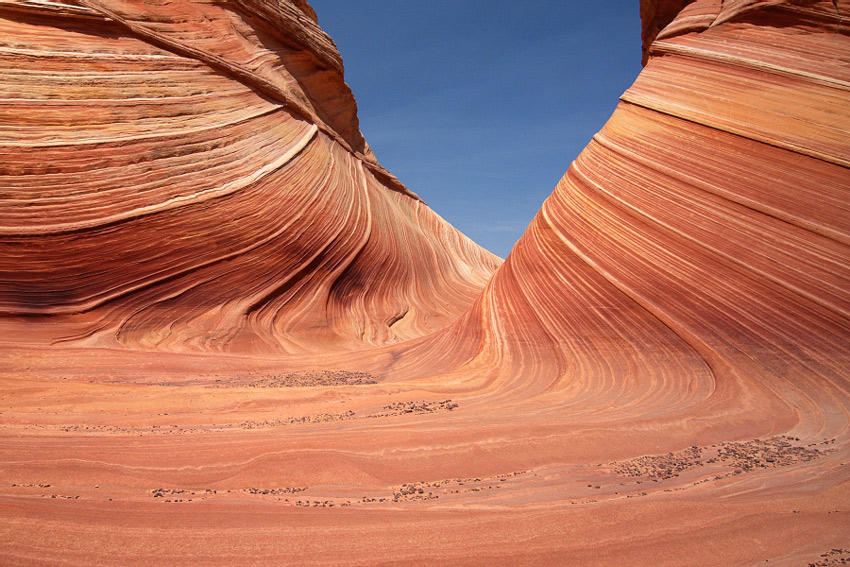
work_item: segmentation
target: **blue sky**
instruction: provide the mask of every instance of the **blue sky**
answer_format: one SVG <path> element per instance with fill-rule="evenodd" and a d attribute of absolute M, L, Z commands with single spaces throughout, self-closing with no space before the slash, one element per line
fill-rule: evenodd
<path fill-rule="evenodd" d="M 332 36 L 344 59 L 345 78 L 358 102 L 360 127 L 380 162 L 451 224 L 494 253 L 505 257 L 571 162 L 612 114 L 618 99 L 640 72 L 640 25 L 638 0 L 579 1 L 453 0 L 310 0 L 323 29 Z"/>

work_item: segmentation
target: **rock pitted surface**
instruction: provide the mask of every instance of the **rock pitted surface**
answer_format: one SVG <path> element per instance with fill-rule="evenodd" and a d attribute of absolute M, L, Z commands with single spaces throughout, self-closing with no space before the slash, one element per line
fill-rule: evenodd
<path fill-rule="evenodd" d="M 3 248 L 0 391 L 0 559 L 8 565 L 292 564 L 565 565 L 843 565 L 850 547 L 850 29 L 850 1 L 643 0 L 645 68 L 609 121 L 576 159 L 511 254 L 484 285 L 498 261 L 462 238 L 379 167 L 357 131 L 352 97 L 342 82 L 340 60 L 306 3 L 93 3 L 17 3 L 0 4 L 4 162 Z"/>

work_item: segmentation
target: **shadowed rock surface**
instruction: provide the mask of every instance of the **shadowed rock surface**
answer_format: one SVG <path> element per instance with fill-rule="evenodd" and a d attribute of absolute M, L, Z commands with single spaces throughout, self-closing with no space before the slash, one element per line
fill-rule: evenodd
<path fill-rule="evenodd" d="M 850 558 L 850 78 L 850 1 L 642 1 L 645 68 L 611 117 L 569 169 L 504 264 L 451 228 L 379 165 L 358 131 L 355 102 L 343 81 L 341 58 L 305 2 L 149 3 L 85 0 L 73 3 L 0 2 L 0 420 L 0 562 L 6 565 L 294 564 L 307 565 L 835 565 Z"/>

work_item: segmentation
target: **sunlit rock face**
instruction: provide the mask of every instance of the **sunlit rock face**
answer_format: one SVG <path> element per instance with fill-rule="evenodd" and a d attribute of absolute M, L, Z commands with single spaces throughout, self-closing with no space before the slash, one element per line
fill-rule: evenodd
<path fill-rule="evenodd" d="M 0 3 L 3 171 L 0 348 L 0 563 L 11 565 L 553 565 L 660 566 L 839 565 L 850 561 L 850 40 L 850 1 L 643 1 L 645 67 L 612 116 L 572 164 L 504 264 L 466 240 L 378 166 L 357 130 L 353 100 L 342 80 L 339 57 L 306 3 Z"/>
<path fill-rule="evenodd" d="M 517 434 L 510 449 L 534 462 L 543 450 L 593 454 L 599 463 L 617 452 L 648 454 L 692 446 L 707 447 L 724 440 L 770 438 L 780 434 L 840 446 L 806 473 L 822 480 L 840 470 L 847 458 L 848 398 L 850 358 L 850 40 L 849 2 L 699 2 L 643 3 L 647 62 L 637 81 L 622 96 L 617 110 L 569 169 L 473 308 L 451 327 L 405 348 L 398 371 L 425 378 L 436 370 L 493 400 L 490 410 L 518 427 L 565 432 L 560 445 Z M 722 489 L 738 495 L 770 486 L 778 495 L 800 479 L 798 471 Z M 756 562 L 731 553 L 702 563 L 721 565 Z M 824 528 L 835 539 L 850 537 L 847 526 L 827 521 Z M 587 449 L 594 442 L 607 448 Z"/>
<path fill-rule="evenodd" d="M 643 3 L 648 62 L 634 85 L 623 94 L 616 112 L 572 165 L 473 308 L 451 328 L 410 351 L 413 372 L 455 340 L 466 346 L 443 358 L 445 371 L 460 361 L 491 377 L 493 387 L 532 400 L 544 394 L 572 407 L 595 408 L 605 416 L 704 415 L 751 422 L 757 434 L 794 423 L 837 433 L 847 426 L 844 397 L 833 398 L 832 392 L 845 391 L 850 363 L 850 45 L 847 2 L 723 2 L 715 1 Z"/>
<path fill-rule="evenodd" d="M 291 352 L 360 348 L 418 336 L 442 327 L 469 305 L 499 261 L 444 222 L 377 163 L 359 131 L 354 99 L 343 81 L 341 59 L 331 39 L 315 24 L 313 11 L 304 3 L 84 2 L 79 3 L 15 2 L 0 4 L 0 147 L 3 157 L 0 167 L 0 314 L 18 338 L 149 349 L 246 352 Z"/>

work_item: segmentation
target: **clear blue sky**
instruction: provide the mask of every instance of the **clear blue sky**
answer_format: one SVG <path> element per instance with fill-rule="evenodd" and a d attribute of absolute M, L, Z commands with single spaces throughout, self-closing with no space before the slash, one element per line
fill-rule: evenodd
<path fill-rule="evenodd" d="M 317 13 L 320 25 L 334 40 L 344 58 L 345 78 L 358 102 L 361 129 L 380 162 L 449 222 L 496 255 L 505 257 L 569 165 L 614 111 L 619 96 L 631 85 L 641 68 L 639 0 L 584 1 L 580 0 L 309 0 Z"/>

